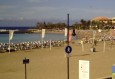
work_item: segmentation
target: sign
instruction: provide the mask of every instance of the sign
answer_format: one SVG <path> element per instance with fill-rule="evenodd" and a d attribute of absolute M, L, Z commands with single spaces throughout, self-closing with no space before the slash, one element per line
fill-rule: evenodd
<path fill-rule="evenodd" d="M 71 46 L 67 46 L 65 49 L 66 54 L 67 53 L 71 53 L 72 51 L 72 47 Z"/>
<path fill-rule="evenodd" d="M 89 71 L 90 73 L 89 64 L 90 64 L 89 61 L 83 60 L 79 60 L 79 79 L 89 79 Z"/>
<path fill-rule="evenodd" d="M 29 59 L 25 59 L 27 58 L 23 59 L 23 64 L 25 64 L 25 79 L 27 79 L 27 71 L 26 64 L 30 63 L 29 62 Z"/>
<path fill-rule="evenodd" d="M 23 64 L 28 64 L 29 63 L 29 59 L 24 58 L 26 59 L 23 60 Z"/>

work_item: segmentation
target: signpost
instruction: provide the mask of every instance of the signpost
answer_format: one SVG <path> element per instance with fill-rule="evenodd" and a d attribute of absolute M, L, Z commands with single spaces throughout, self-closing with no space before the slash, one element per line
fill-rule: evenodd
<path fill-rule="evenodd" d="M 30 63 L 29 62 L 29 59 L 25 59 L 27 58 L 23 59 L 23 64 L 25 64 L 25 79 L 27 79 L 27 71 L 26 64 Z"/>
<path fill-rule="evenodd" d="M 69 35 L 70 37 L 69 32 L 69 14 L 67 14 L 67 19 L 68 17 L 67 24 L 67 47 L 66 45 L 65 51 L 67 55 L 67 79 L 69 79 L 69 58 L 70 54 L 72 51 L 71 45 L 70 47 L 69 44 L 69 38 L 70 40 Z"/>

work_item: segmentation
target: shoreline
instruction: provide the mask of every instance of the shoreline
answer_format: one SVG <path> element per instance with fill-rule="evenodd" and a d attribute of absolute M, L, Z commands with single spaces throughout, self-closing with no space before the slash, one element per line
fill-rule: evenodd
<path fill-rule="evenodd" d="M 14 33 L 41 33 L 41 30 L 34 29 L 31 29 L 27 30 L 14 30 Z M 63 30 L 50 29 L 46 29 L 46 33 L 55 33 L 62 34 L 63 33 L 64 34 L 65 33 L 63 28 Z M 75 32 L 78 34 L 80 32 L 93 32 L 94 30 L 76 30 Z M 1 29 L 0 34 L 8 34 L 10 32 L 8 30 L 4 30 L 3 32 Z M 108 31 L 106 30 L 102 30 L 106 32 Z M 98 32 L 98 30 L 96 30 L 94 31 Z"/>
<path fill-rule="evenodd" d="M 28 31 L 14 31 L 14 33 L 18 34 L 22 34 L 26 33 L 30 34 L 34 33 L 32 34 L 37 33 L 41 33 L 41 31 L 32 31 L 26 30 Z M 51 31 L 47 30 L 46 33 L 54 33 L 63 34 L 65 32 L 63 31 Z M 0 31 L 0 34 L 9 34 L 9 31 Z"/>

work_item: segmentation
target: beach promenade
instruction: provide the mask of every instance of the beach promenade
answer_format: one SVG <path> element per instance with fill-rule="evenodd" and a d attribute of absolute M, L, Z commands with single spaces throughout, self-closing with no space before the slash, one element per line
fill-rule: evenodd
<path fill-rule="evenodd" d="M 23 60 L 25 57 L 31 60 L 29 64 L 27 64 L 27 79 L 67 79 L 67 59 L 65 55 L 65 50 L 66 44 L 65 46 L 59 47 L 52 47 L 52 49 L 48 48 L 27 50 L 18 51 L 10 53 L 6 52 L 7 53 L 0 53 L 0 79 L 25 79 L 25 74 Z M 92 46 L 92 44 L 84 44 L 84 51 L 82 51 L 82 49 L 81 44 L 77 43 L 80 41 L 78 41 L 74 44 L 70 44 L 71 47 L 72 45 L 72 51 L 70 59 L 70 79 L 79 79 L 79 60 L 89 60 L 90 62 L 90 79 L 101 79 L 112 76 L 112 67 L 115 63 L 115 45 L 111 45 L 109 41 L 106 41 L 106 48 L 104 53 L 103 50 L 103 41 L 98 43 L 97 44 L 96 48 L 96 52 L 91 52 L 90 49 Z"/>

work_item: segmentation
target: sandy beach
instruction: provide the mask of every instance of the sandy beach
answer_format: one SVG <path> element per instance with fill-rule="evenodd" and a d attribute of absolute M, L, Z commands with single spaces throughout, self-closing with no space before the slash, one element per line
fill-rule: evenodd
<path fill-rule="evenodd" d="M 66 45 L 62 47 L 52 47 L 51 51 L 50 48 L 36 49 L 20 51 L 8 53 L 0 53 L 0 79 L 25 79 L 25 65 L 23 64 L 23 60 L 25 57 L 31 60 L 29 64 L 27 64 L 27 79 L 67 79 L 67 59 L 65 53 L 65 49 Z M 91 52 L 90 49 L 92 45 L 93 44 L 84 44 L 84 51 L 82 51 L 81 44 L 77 43 L 80 41 L 76 41 L 76 43 L 74 44 L 70 44 L 71 47 L 72 45 L 72 51 L 70 59 L 70 79 L 79 79 L 79 60 L 89 60 L 90 62 L 90 79 L 97 79 L 105 77 L 108 77 L 112 75 L 112 67 L 114 63 L 115 65 L 115 45 L 111 45 L 109 41 L 106 41 L 106 48 L 104 53 L 103 50 L 103 41 L 98 43 L 96 47 L 96 52 Z"/>

